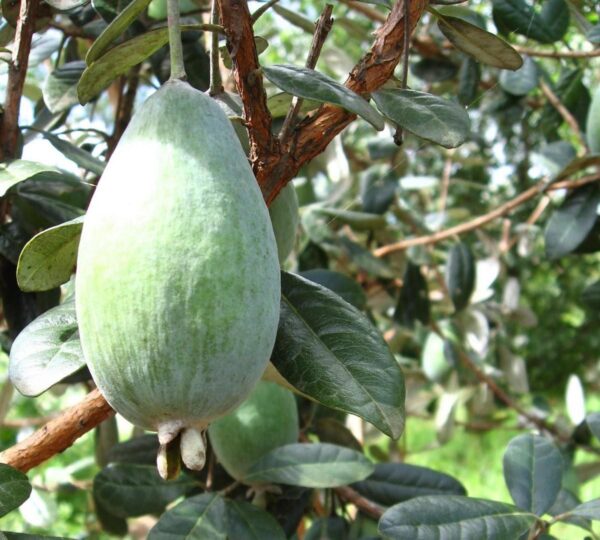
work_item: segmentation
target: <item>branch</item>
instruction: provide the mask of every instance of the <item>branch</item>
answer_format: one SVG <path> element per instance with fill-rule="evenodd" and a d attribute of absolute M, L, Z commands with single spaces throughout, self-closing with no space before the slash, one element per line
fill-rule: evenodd
<path fill-rule="evenodd" d="M 355 505 L 360 510 L 367 515 L 377 520 L 379 520 L 383 514 L 384 510 L 378 505 L 363 497 L 349 486 L 336 487 L 335 490 L 336 494 L 344 501 Z"/>
<path fill-rule="evenodd" d="M 600 174 L 593 174 L 574 181 L 562 181 L 548 185 L 544 180 L 523 192 L 514 198 L 488 213 L 477 217 L 469 221 L 432 234 L 408 239 L 381 247 L 374 251 L 374 255 L 378 257 L 383 257 L 393 252 L 405 250 L 413 246 L 433 244 L 464 233 L 474 230 L 483 226 L 499 217 L 507 214 L 517 207 L 540 194 L 549 191 L 564 189 L 574 189 L 583 185 L 600 180 Z"/>
<path fill-rule="evenodd" d="M 16 28 L 12 59 L 8 68 L 8 79 L 4 109 L 1 119 L 0 132 L 0 162 L 17 156 L 19 131 L 18 121 L 21 99 L 28 66 L 28 60 L 31 47 L 32 36 L 35 30 L 35 16 L 38 8 L 39 0 L 21 0 L 19 15 Z"/>
<path fill-rule="evenodd" d="M 594 49 L 590 51 L 545 51 L 521 46 L 515 45 L 510 45 L 520 53 L 531 56 L 550 58 L 569 58 L 573 59 L 580 58 L 591 58 L 600 56 L 600 48 Z"/>
<path fill-rule="evenodd" d="M 81 402 L 69 409 L 24 440 L 0 454 L 0 461 L 24 472 L 38 465 L 44 461 L 70 447 L 77 439 L 115 413 L 97 389 L 89 393 Z"/>

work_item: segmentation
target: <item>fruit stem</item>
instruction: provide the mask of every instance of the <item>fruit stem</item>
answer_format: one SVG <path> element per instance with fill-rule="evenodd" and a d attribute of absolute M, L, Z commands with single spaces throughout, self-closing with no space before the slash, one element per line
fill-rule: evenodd
<path fill-rule="evenodd" d="M 185 80 L 186 76 L 183 57 L 183 50 L 181 38 L 180 17 L 180 13 L 179 0 L 167 0 L 167 6 L 169 37 L 171 71 L 170 76 L 170 80 L 177 80 L 175 79 Z"/>
<path fill-rule="evenodd" d="M 219 66 L 219 36 L 217 32 L 213 32 L 211 36 L 210 61 L 210 78 L 209 95 L 214 96 L 224 92 Z M 217 4 L 217 0 L 212 0 L 211 13 L 211 24 L 218 25 L 219 23 L 219 16 Z"/>

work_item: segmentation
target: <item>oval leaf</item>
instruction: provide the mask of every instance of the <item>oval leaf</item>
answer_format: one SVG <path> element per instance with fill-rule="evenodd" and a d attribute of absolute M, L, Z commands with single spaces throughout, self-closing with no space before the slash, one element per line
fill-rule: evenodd
<path fill-rule="evenodd" d="M 379 531 L 384 538 L 399 539 L 439 540 L 441 537 L 445 540 L 500 540 L 515 539 L 528 530 L 535 520 L 535 515 L 522 512 L 512 505 L 488 500 L 456 496 L 425 496 L 412 499 L 392 507 L 385 512 L 379 523 Z"/>
<path fill-rule="evenodd" d="M 383 118 L 371 107 L 365 99 L 341 84 L 317 71 L 301 67 L 286 65 L 274 65 L 261 68 L 269 81 L 282 90 L 296 96 L 324 103 L 334 104 L 360 116 L 373 125 L 376 129 L 381 130 L 385 127 Z"/>
<path fill-rule="evenodd" d="M 54 135 L 50 133 L 41 133 L 58 151 L 62 153 L 64 157 L 72 161 L 77 165 L 99 176 L 103 173 L 105 165 L 103 161 L 95 157 L 85 149 L 81 148 L 70 142 Z"/>
<path fill-rule="evenodd" d="M 5 464 L 0 463 L 0 517 L 17 508 L 29 498 L 32 488 L 25 474 Z"/>
<path fill-rule="evenodd" d="M 590 430 L 595 437 L 600 440 L 600 412 L 596 412 L 594 413 L 590 413 L 586 418 L 586 422 Z"/>
<path fill-rule="evenodd" d="M 517 70 L 523 65 L 523 60 L 517 51 L 506 42 L 497 36 L 478 27 L 460 18 L 445 15 L 437 21 L 439 29 L 457 49 L 477 59 L 481 63 L 502 69 Z"/>
<path fill-rule="evenodd" d="M 514 502 L 521 508 L 532 512 L 540 517 L 551 508 L 560 490 L 563 470 L 563 459 L 559 451 L 552 442 L 540 436 L 528 434 L 523 434 L 511 440 L 504 455 L 503 464 L 505 480 Z"/>
<path fill-rule="evenodd" d="M 11 349 L 9 367 L 9 377 L 19 392 L 27 396 L 37 396 L 69 375 L 75 372 L 85 365 L 83 354 L 80 343 L 74 301 L 70 301 L 55 307 L 44 313 L 27 326 L 16 338 Z"/>
<path fill-rule="evenodd" d="M 454 148 L 464 143 L 470 133 L 470 122 L 469 117 L 465 109 L 455 103 L 424 92 L 406 89 L 389 89 L 373 92 L 373 98 L 380 111 L 388 118 L 396 124 L 422 138 L 443 146 L 447 148 Z"/>
<path fill-rule="evenodd" d="M 264 456 L 250 468 L 244 479 L 245 483 L 253 484 L 266 483 L 276 483 L 315 488 L 325 488 L 341 486 L 362 480 L 371 474 L 374 469 L 373 465 L 363 454 L 347 448 L 325 443 L 311 444 L 298 443 L 282 446 L 273 450 Z"/>
<path fill-rule="evenodd" d="M 311 281 L 329 289 L 335 293 L 347 302 L 351 304 L 358 309 L 364 309 L 366 305 L 367 299 L 365 292 L 359 284 L 353 279 L 341 273 L 325 269 L 313 269 L 299 273 L 301 276 Z"/>
<path fill-rule="evenodd" d="M 6 162 L 0 164 L 0 197 L 3 197 L 9 188 L 18 183 L 32 177 L 37 174 L 49 171 L 59 173 L 56 168 L 32 161 L 24 160 L 15 160 Z"/>
<path fill-rule="evenodd" d="M 403 276 L 403 284 L 394 314 L 394 320 L 409 328 L 413 328 L 415 321 L 419 321 L 423 324 L 428 324 L 430 317 L 430 305 L 428 288 L 427 283 L 421 272 L 420 266 L 413 264 L 409 261 Z"/>
<path fill-rule="evenodd" d="M 600 498 L 597 498 L 590 501 L 581 504 L 569 512 L 571 515 L 597 521 L 600 520 Z"/>
<path fill-rule="evenodd" d="M 272 360 L 277 369 L 290 384 L 309 397 L 329 407 L 358 415 L 368 421 L 393 438 L 400 437 L 404 426 L 404 380 L 402 372 L 383 338 L 363 314 L 328 289 L 297 276 L 283 272 L 280 322 Z"/>
<path fill-rule="evenodd" d="M 353 229 L 358 231 L 371 230 L 375 230 L 383 228 L 386 224 L 386 220 L 384 216 L 378 214 L 374 214 L 363 212 L 352 211 L 334 208 L 318 208 L 314 211 L 330 218 L 329 223 L 334 223 L 347 224 Z"/>
<path fill-rule="evenodd" d="M 231 539 L 258 540 L 285 540 L 286 536 L 283 530 L 275 518 L 268 513 L 254 505 L 241 501 L 229 499 L 225 499 L 227 523 L 227 536 Z"/>
<path fill-rule="evenodd" d="M 475 260 L 469 247 L 465 243 L 460 243 L 452 247 L 449 255 L 445 274 L 447 287 L 451 298 L 456 310 L 459 311 L 468 306 L 470 298 L 475 288 L 476 270 Z"/>
<path fill-rule="evenodd" d="M 44 101 L 49 111 L 53 113 L 57 113 L 62 112 L 79 103 L 77 96 L 77 84 L 85 68 L 85 63 L 82 61 L 74 61 L 65 64 L 54 70 L 47 77 L 42 87 L 42 92 Z"/>
<path fill-rule="evenodd" d="M 17 267 L 17 280 L 20 288 L 25 292 L 50 290 L 61 285 L 69 280 L 76 264 L 79 241 L 83 224 L 84 215 L 75 219 L 48 229 L 36 235 L 26 244 L 21 253 Z"/>
<path fill-rule="evenodd" d="M 499 79 L 500 86 L 507 92 L 516 96 L 524 96 L 533 90 L 537 88 L 539 75 L 536 63 L 529 57 L 525 57 L 523 64 L 520 68 L 513 72 L 504 71 L 500 74 Z"/>

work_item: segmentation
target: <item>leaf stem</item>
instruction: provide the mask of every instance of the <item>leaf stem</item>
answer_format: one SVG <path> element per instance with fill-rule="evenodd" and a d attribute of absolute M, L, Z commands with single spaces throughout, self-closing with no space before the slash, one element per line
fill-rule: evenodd
<path fill-rule="evenodd" d="M 180 17 L 180 13 L 179 0 L 167 0 L 167 5 L 169 37 L 171 71 L 170 76 L 170 80 L 185 80 L 186 78 L 183 55 L 183 50 L 181 38 Z"/>
<path fill-rule="evenodd" d="M 219 66 L 219 36 L 217 32 L 213 32 L 211 35 L 210 56 L 210 74 L 209 95 L 214 96 L 224 92 Z M 218 25 L 219 21 L 219 15 L 217 2 L 216 0 L 212 0 L 211 11 L 211 24 Z"/>

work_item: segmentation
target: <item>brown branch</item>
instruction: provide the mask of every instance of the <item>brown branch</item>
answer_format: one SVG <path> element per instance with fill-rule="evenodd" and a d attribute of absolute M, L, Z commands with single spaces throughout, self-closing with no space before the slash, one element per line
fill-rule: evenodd
<path fill-rule="evenodd" d="M 600 48 L 594 49 L 590 51 L 545 51 L 517 45 L 510 45 L 518 52 L 530 56 L 550 58 L 570 58 L 574 59 L 579 58 L 591 58 L 600 56 Z"/>
<path fill-rule="evenodd" d="M 58 453 L 62 452 L 74 443 L 81 436 L 111 416 L 114 412 L 97 389 L 89 393 L 81 402 L 69 409 L 24 440 L 0 454 L 0 461 L 24 472 L 34 467 Z"/>
<path fill-rule="evenodd" d="M 514 198 L 488 213 L 477 217 L 469 221 L 432 234 L 408 239 L 381 247 L 374 251 L 374 255 L 378 257 L 383 257 L 393 252 L 405 250 L 413 246 L 433 244 L 464 233 L 477 229 L 498 218 L 507 214 L 519 206 L 543 192 L 564 189 L 574 189 L 583 185 L 600 180 L 600 174 L 593 174 L 574 181 L 562 181 L 548 185 L 544 180 L 523 192 Z"/>
<path fill-rule="evenodd" d="M 107 160 L 109 159 L 116 146 L 124 132 L 130 120 L 133 110 L 134 103 L 139 81 L 140 64 L 131 68 L 129 75 L 123 78 L 123 83 L 120 88 L 119 97 L 116 110 L 113 132 L 108 142 L 108 151 Z M 127 80 L 127 88 L 124 87 Z"/>
<path fill-rule="evenodd" d="M 39 0 L 21 0 L 14 42 L 12 59 L 8 68 L 8 80 L 4 108 L 0 124 L 0 162 L 17 156 L 19 131 L 18 121 L 21 99 L 27 70 L 32 38 L 35 30 L 35 18 L 38 7 Z"/>
<path fill-rule="evenodd" d="M 578 122 L 568 109 L 564 105 L 552 90 L 543 80 L 540 80 L 540 88 L 545 96 L 554 108 L 555 108 L 562 118 L 569 126 L 580 143 L 580 150 L 577 155 L 580 157 L 586 153 L 587 149 L 587 145 L 584 137 L 580 129 Z"/>
<path fill-rule="evenodd" d="M 384 510 L 378 505 L 367 499 L 362 496 L 349 486 L 336 487 L 335 490 L 336 494 L 345 502 L 353 504 L 360 510 L 367 515 L 377 520 L 383 515 Z"/>

